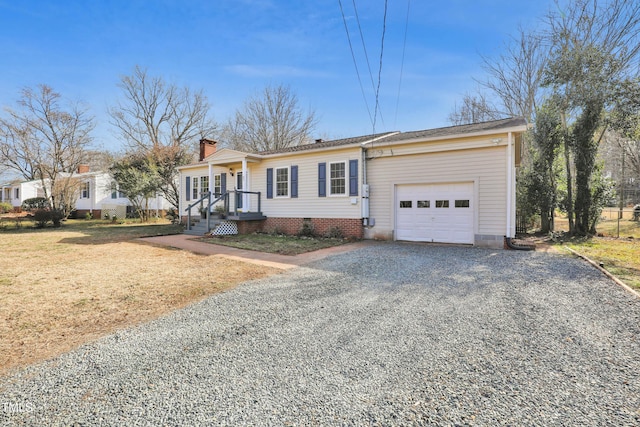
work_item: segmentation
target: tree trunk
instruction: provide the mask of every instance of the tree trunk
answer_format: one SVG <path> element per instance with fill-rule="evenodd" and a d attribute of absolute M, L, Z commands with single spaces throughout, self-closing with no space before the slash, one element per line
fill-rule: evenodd
<path fill-rule="evenodd" d="M 567 202 L 566 206 L 569 225 L 569 234 L 573 234 L 575 230 L 574 220 L 573 199 L 571 165 L 570 150 L 567 133 L 565 131 L 564 146 L 565 166 L 566 170 L 567 190 Z"/>

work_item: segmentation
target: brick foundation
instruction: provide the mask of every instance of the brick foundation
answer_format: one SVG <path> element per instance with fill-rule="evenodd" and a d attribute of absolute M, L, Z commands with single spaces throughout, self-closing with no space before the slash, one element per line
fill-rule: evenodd
<path fill-rule="evenodd" d="M 237 221 L 238 230 L 238 234 L 251 234 L 263 230 L 265 220 L 253 220 L 249 221 Z"/>
<path fill-rule="evenodd" d="M 306 223 L 311 227 L 314 234 L 319 236 L 323 236 L 331 234 L 331 230 L 335 228 L 340 230 L 343 236 L 347 238 L 363 239 L 363 228 L 361 219 L 333 218 L 278 218 L 268 217 L 262 225 L 262 231 L 267 232 L 279 232 L 290 235 L 298 235 Z"/>

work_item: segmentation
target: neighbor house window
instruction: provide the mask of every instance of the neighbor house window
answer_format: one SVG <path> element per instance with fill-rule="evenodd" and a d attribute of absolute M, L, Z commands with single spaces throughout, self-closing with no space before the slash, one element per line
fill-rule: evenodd
<path fill-rule="evenodd" d="M 90 198 L 90 184 L 89 182 L 85 182 L 82 184 L 81 191 L 81 198 L 86 199 Z"/>
<path fill-rule="evenodd" d="M 276 182 L 276 197 L 289 197 L 289 168 L 275 168 Z"/>
<path fill-rule="evenodd" d="M 346 195 L 346 162 L 341 162 L 339 163 L 330 163 L 330 195 Z"/>
<path fill-rule="evenodd" d="M 222 192 L 221 177 L 221 176 L 219 173 L 218 175 L 214 175 L 214 186 L 213 190 L 217 198 Z"/>
<path fill-rule="evenodd" d="M 126 196 L 122 192 L 118 190 L 117 183 L 115 183 L 115 182 L 111 184 L 111 198 L 114 199 L 121 198 L 125 198 Z"/>

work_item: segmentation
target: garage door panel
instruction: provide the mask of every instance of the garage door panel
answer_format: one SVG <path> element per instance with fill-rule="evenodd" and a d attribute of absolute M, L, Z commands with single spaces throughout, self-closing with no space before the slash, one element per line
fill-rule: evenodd
<path fill-rule="evenodd" d="M 453 243 L 473 243 L 475 208 L 473 198 L 473 183 L 467 182 L 465 183 L 427 184 L 400 185 L 396 187 L 396 239 L 401 240 Z"/>

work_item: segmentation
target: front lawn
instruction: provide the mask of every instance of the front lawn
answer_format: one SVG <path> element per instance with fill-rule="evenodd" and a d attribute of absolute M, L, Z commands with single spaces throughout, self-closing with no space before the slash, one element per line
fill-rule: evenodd
<path fill-rule="evenodd" d="M 640 289 L 640 222 L 627 219 L 623 219 L 618 222 L 616 217 L 605 216 L 597 225 L 598 236 L 586 238 L 570 238 L 558 244 L 565 245 L 598 263 L 602 263 L 607 270 L 627 284 L 635 289 Z M 556 229 L 562 231 L 568 229 L 565 218 L 556 218 Z"/>
<path fill-rule="evenodd" d="M 25 223 L 19 230 L 8 226 L 0 232 L 0 258 L 2 262 L 0 279 L 0 375 L 15 367 L 24 366 L 59 354 L 118 329 L 150 320 L 212 294 L 229 289 L 244 281 L 263 277 L 280 271 L 273 268 L 218 257 L 197 255 L 190 252 L 155 246 L 137 241 L 138 237 L 159 235 L 180 232 L 181 227 L 166 223 L 144 224 L 136 223 L 114 224 L 100 220 L 68 220 L 59 228 L 36 229 Z"/>
<path fill-rule="evenodd" d="M 223 245 L 237 248 L 285 255 L 294 255 L 340 245 L 348 241 L 344 239 L 321 238 L 290 236 L 255 233 L 253 234 L 204 237 L 198 240 L 208 243 Z"/>

